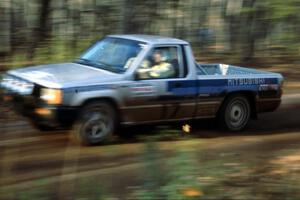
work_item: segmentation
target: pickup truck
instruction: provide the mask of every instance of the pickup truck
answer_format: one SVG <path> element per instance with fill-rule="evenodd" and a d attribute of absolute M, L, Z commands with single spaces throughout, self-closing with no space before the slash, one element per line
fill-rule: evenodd
<path fill-rule="evenodd" d="M 103 142 L 109 139 L 119 125 L 131 125 L 147 123 L 164 122 L 205 118 L 216 118 L 220 127 L 233 131 L 239 131 L 245 128 L 249 120 L 257 118 L 257 113 L 273 111 L 279 106 L 281 101 L 283 78 L 280 74 L 223 64 L 198 64 L 195 60 L 189 43 L 179 39 L 158 36 L 144 35 L 109 35 L 91 46 L 75 62 L 28 67 L 8 71 L 2 76 L 1 86 L 3 99 L 20 113 L 30 119 L 37 128 L 44 130 L 59 127 L 70 128 L 80 143 L 90 145 Z"/>

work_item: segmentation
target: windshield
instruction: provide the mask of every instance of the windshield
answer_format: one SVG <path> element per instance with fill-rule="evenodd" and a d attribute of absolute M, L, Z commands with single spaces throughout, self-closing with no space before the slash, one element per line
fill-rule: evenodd
<path fill-rule="evenodd" d="M 87 50 L 76 62 L 87 65 L 114 72 L 118 73 L 122 73 L 126 71 L 130 67 L 134 60 L 138 55 L 141 51 L 144 44 L 140 42 L 125 39 L 117 38 L 111 38 L 109 37 L 99 41 Z"/>

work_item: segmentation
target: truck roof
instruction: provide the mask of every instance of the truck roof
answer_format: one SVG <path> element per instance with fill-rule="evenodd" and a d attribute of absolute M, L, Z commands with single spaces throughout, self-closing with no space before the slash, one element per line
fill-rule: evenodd
<path fill-rule="evenodd" d="M 121 35 L 109 35 L 109 37 L 123 38 L 126 39 L 134 40 L 148 43 L 149 44 L 180 44 L 185 45 L 189 43 L 186 41 L 174 38 L 162 36 L 154 35 L 135 34 L 134 34 L 125 34 Z"/>

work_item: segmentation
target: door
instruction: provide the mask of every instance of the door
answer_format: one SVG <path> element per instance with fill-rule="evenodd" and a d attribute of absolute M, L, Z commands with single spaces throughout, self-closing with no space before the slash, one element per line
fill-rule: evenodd
<path fill-rule="evenodd" d="M 124 112 L 126 119 L 125 118 L 126 123 L 131 123 L 150 122 L 174 120 L 193 118 L 195 111 L 195 105 L 197 89 L 195 85 L 197 81 L 191 81 L 186 78 L 187 68 L 183 59 L 183 48 L 179 45 L 165 45 L 163 46 L 157 46 L 153 48 L 140 64 L 136 71 L 136 79 L 128 84 L 128 89 Z"/>

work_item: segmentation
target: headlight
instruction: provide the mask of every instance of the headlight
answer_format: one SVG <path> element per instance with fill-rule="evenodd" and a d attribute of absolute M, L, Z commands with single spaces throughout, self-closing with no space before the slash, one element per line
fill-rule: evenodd
<path fill-rule="evenodd" d="M 44 100 L 49 104 L 61 104 L 62 102 L 62 91 L 58 89 L 52 89 L 44 88 L 41 90 L 41 94 L 40 98 Z"/>

